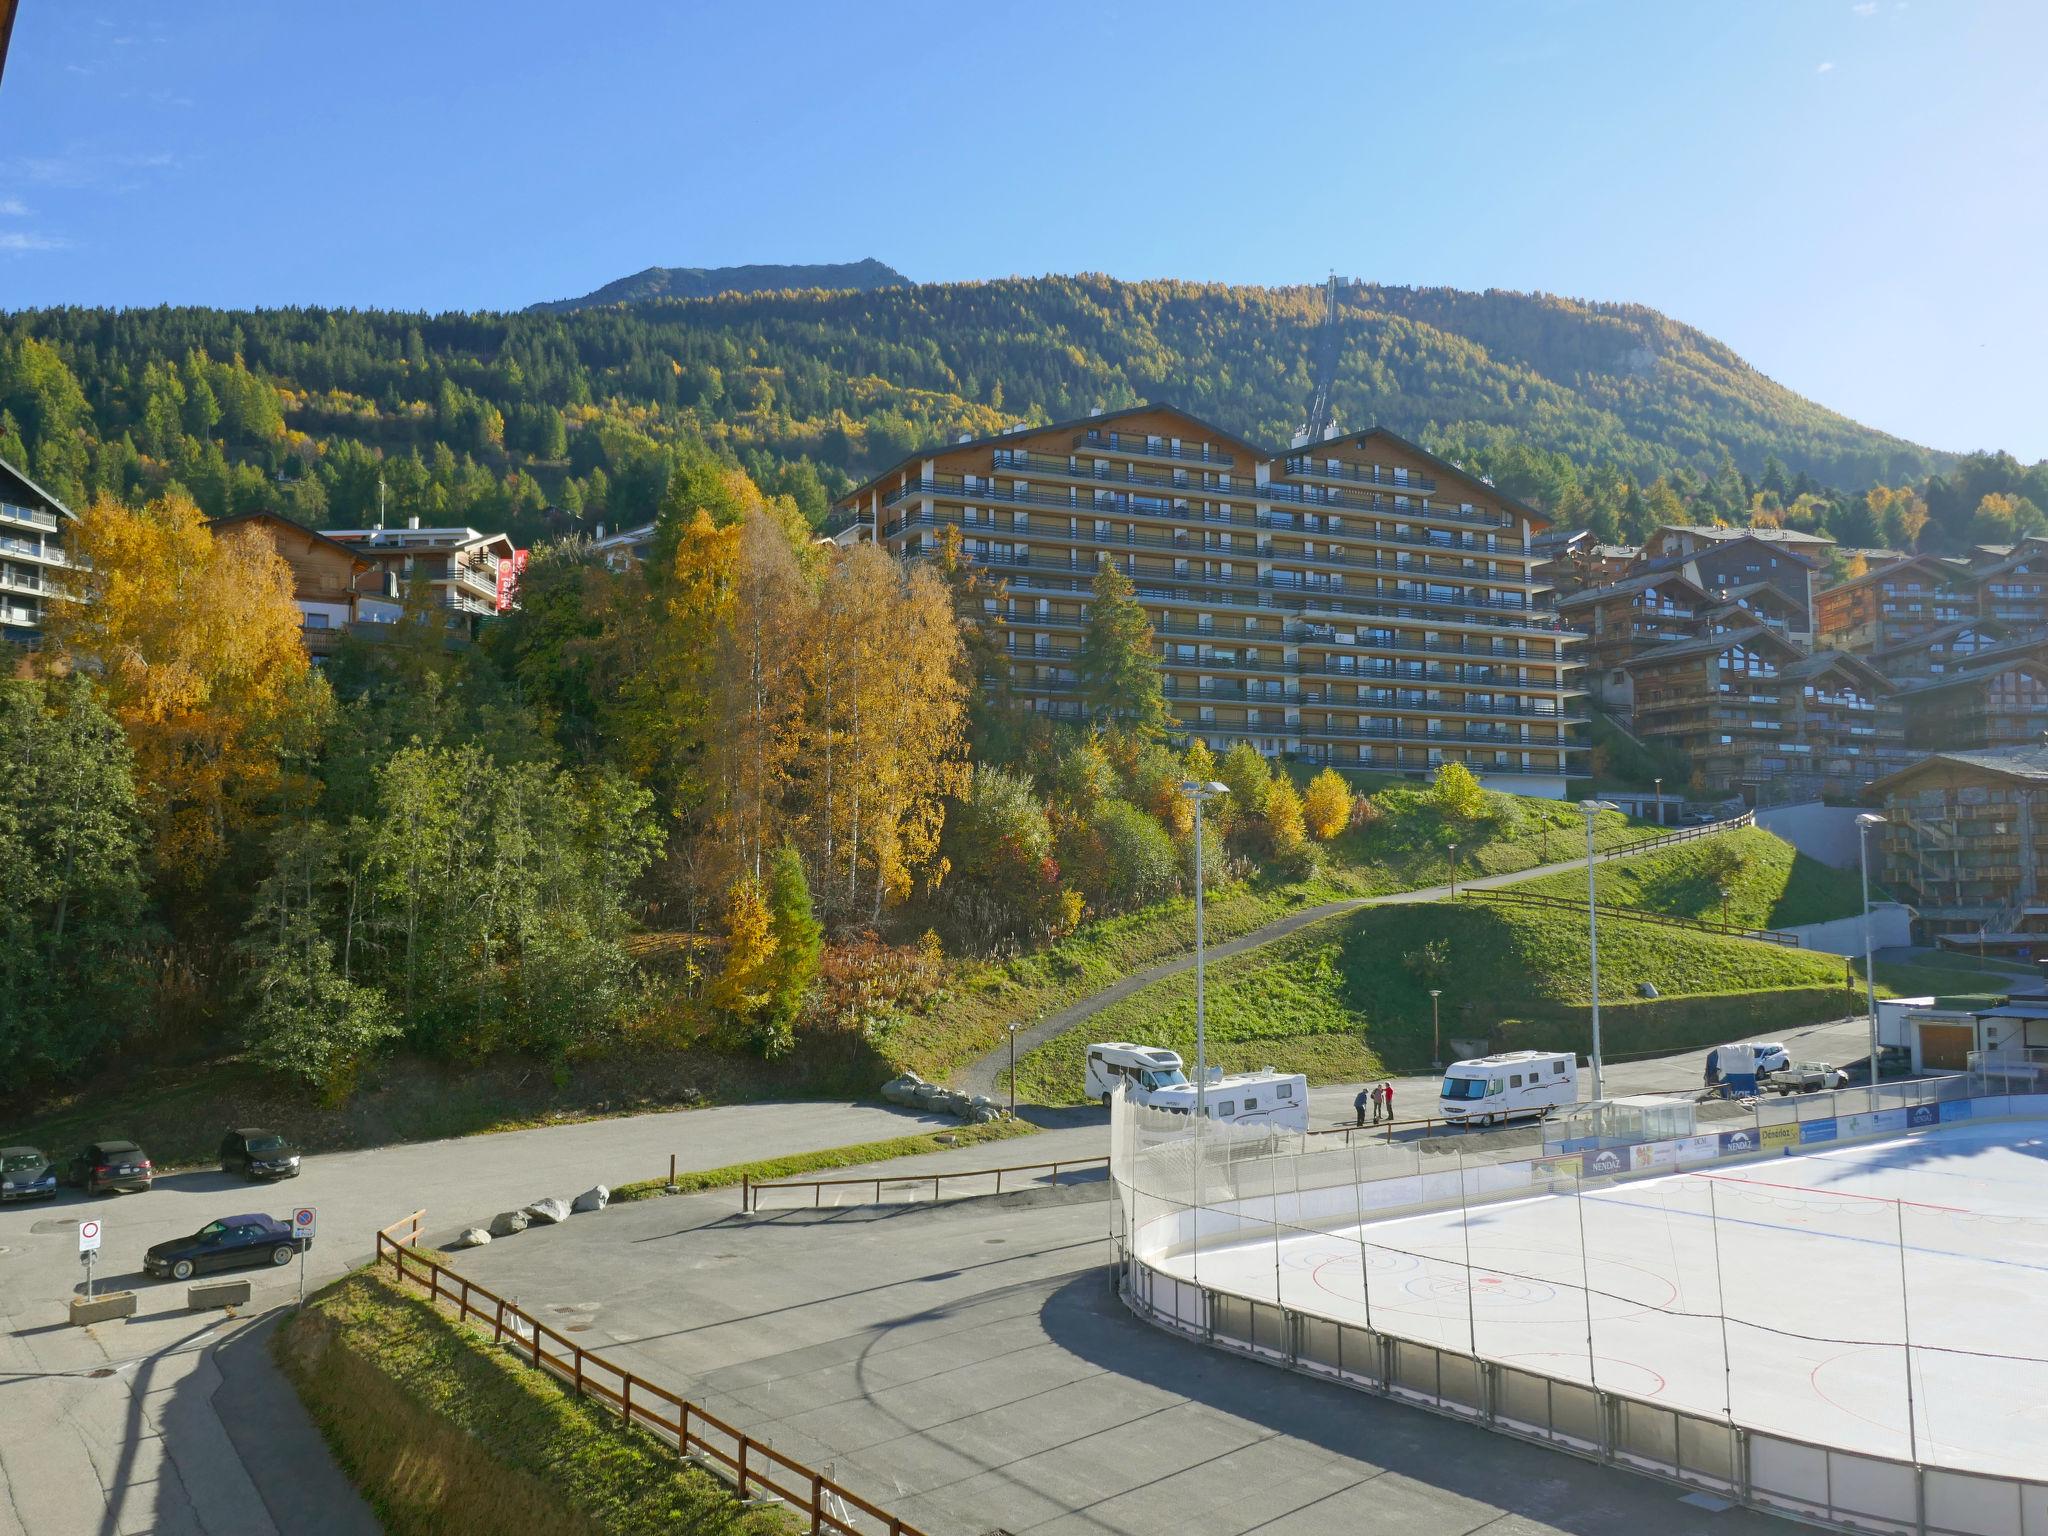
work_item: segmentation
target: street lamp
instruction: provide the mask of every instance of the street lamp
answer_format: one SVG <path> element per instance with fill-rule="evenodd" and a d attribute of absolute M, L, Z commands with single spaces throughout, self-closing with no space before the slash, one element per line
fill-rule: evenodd
<path fill-rule="evenodd" d="M 1441 988 L 1430 988 L 1429 993 L 1432 1000 L 1433 1056 L 1432 1067 L 1441 1070 L 1442 1064 L 1440 1042 L 1439 1000 L 1441 993 Z"/>
<path fill-rule="evenodd" d="M 1654 798 L 1656 809 L 1656 821 L 1661 826 L 1666 824 L 1665 814 L 1662 807 L 1661 786 L 1662 780 L 1660 775 L 1654 779 Z"/>
<path fill-rule="evenodd" d="M 1618 809 L 1613 803 L 1594 799 L 1580 801 L 1586 824 L 1591 996 L 1591 1061 L 1593 1098 L 1597 1101 L 1603 1098 L 1597 934 L 1597 905 L 1595 879 L 1595 820 L 1600 811 Z"/>
<path fill-rule="evenodd" d="M 1863 901 L 1863 932 L 1866 956 L 1866 979 L 1870 1040 L 1870 1081 L 1872 1089 L 1872 1110 L 1875 1111 L 1879 1074 L 1879 1056 L 1878 1025 L 1874 992 L 1874 965 L 1868 873 L 1868 834 L 1873 827 L 1887 824 L 1887 817 L 1874 813 L 1860 813 L 1857 818 Z"/>
<path fill-rule="evenodd" d="M 1457 881 L 1458 858 L 1460 850 L 1456 842 L 1450 844 L 1448 848 L 1450 872 L 1450 897 L 1455 900 L 1457 893 Z"/>
<path fill-rule="evenodd" d="M 1014 1120 L 1016 1112 L 1016 1035 L 1020 1025 L 1013 1022 L 1008 1027 L 1009 1051 L 1009 1114 Z"/>
<path fill-rule="evenodd" d="M 1206 1099 L 1207 1077 L 1205 1039 L 1204 880 L 1203 806 L 1208 800 L 1229 794 L 1229 787 L 1221 782 L 1188 780 L 1181 783 L 1180 790 L 1193 801 L 1194 816 L 1195 912 L 1197 996 L 1196 1041 L 1196 1117 L 1206 1119 Z"/>

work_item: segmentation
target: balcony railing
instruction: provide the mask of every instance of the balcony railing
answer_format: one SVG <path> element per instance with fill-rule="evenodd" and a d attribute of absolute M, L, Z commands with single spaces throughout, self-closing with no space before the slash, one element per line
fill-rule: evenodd
<path fill-rule="evenodd" d="M 1395 472 L 1376 466 L 1359 466 L 1340 464 L 1333 470 L 1326 459 L 1319 460 L 1308 454 L 1293 454 L 1283 460 L 1286 474 L 1357 482 L 1396 490 L 1432 492 L 1437 488 L 1433 477 L 1407 471 L 1397 478 Z"/>
<path fill-rule="evenodd" d="M 1396 545 L 1424 550 L 1437 558 L 1481 559 L 1512 563 L 1526 569 L 1541 561 L 1516 547 L 1490 548 L 1479 545 L 1447 544 L 1420 534 L 1403 534 L 1350 527 L 1334 530 L 1299 526 L 1295 521 L 1268 514 L 1233 516 L 1178 510 L 1166 513 L 1095 507 L 1091 504 L 1051 502 L 1068 520 L 1085 523 L 1103 520 L 1095 515 L 1107 511 L 1119 516 L 1161 517 L 1202 527 L 1205 539 L 1211 529 L 1240 530 L 1256 538 L 1256 531 L 1277 530 L 1299 534 L 1312 533 L 1343 542 L 1346 547 Z M 1226 545 L 1198 542 L 1186 535 L 1096 532 L 1091 526 L 1070 529 L 1055 522 L 1000 523 L 993 520 L 956 518 L 928 512 L 909 513 L 883 525 L 882 538 L 895 539 L 915 530 L 957 527 L 965 536 L 1004 538 L 1012 542 L 1054 542 L 1165 549 L 1216 558 L 1259 553 L 1259 544 Z M 948 499 L 1016 502 L 1041 500 L 1025 493 L 975 490 L 943 492 Z M 1269 548 L 1259 558 L 1323 559 Z M 1552 584 L 1517 575 L 1492 578 L 1546 587 Z"/>
<path fill-rule="evenodd" d="M 36 561 L 47 564 L 62 566 L 68 563 L 65 552 L 61 546 L 54 543 L 33 543 L 17 538 L 0 535 L 0 555 Z"/>
<path fill-rule="evenodd" d="M 1255 519 L 1202 514 L 1189 507 L 1172 505 L 1179 501 L 1268 502 L 1303 506 L 1303 512 L 1261 514 L 1256 520 L 1261 527 L 1323 531 L 1309 506 L 1409 522 L 1433 521 L 1494 530 L 1513 528 L 1513 520 L 1487 513 L 1426 505 L 1398 506 L 1379 498 L 1347 498 L 1337 493 L 1311 497 L 1303 488 L 1284 485 L 1212 487 L 1158 483 L 1157 489 L 1168 494 L 1148 496 L 1133 492 L 1100 492 L 1086 501 L 1077 490 L 1066 494 L 998 487 L 990 477 L 975 476 L 971 486 L 965 476 L 932 475 L 905 481 L 882 498 L 884 508 L 921 495 L 1061 508 L 1071 513 L 1086 509 L 1123 515 L 1165 516 L 1214 522 L 1249 522 Z M 1368 538 L 1391 537 L 1348 527 L 1336 530 L 1337 535 Z"/>
<path fill-rule="evenodd" d="M 61 521 L 56 515 L 40 509 L 24 507 L 0 502 L 0 522 L 10 522 L 47 531 L 58 531 Z"/>
<path fill-rule="evenodd" d="M 1077 449 L 1086 448 L 1124 454 L 1224 466 L 1234 466 L 1234 457 L 1205 445 L 1174 444 L 1172 440 L 1145 435 L 1133 435 L 1090 429 L 1074 437 L 1073 444 Z"/>

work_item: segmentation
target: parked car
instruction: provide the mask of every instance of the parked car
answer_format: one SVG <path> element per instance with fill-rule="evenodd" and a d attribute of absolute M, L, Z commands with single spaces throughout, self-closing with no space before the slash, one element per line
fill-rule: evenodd
<path fill-rule="evenodd" d="M 197 1273 L 267 1264 L 282 1267 L 297 1254 L 310 1248 L 313 1239 L 296 1234 L 290 1223 L 262 1214 L 242 1214 L 211 1222 L 191 1235 L 155 1244 L 146 1251 L 143 1264 L 145 1274 L 177 1281 L 187 1280 Z"/>
<path fill-rule="evenodd" d="M 1757 1043 L 1752 1046 L 1755 1053 L 1756 1072 L 1760 1075 L 1781 1071 L 1790 1065 L 1789 1050 L 1781 1043 Z"/>
<path fill-rule="evenodd" d="M 55 1197 L 59 1185 L 58 1170 L 39 1149 L 26 1145 L 0 1149 L 0 1203 Z"/>
<path fill-rule="evenodd" d="M 298 1177 L 301 1170 L 301 1153 L 278 1132 L 263 1128 L 229 1129 L 219 1147 L 219 1163 L 222 1173 L 237 1173 L 250 1180 Z"/>
<path fill-rule="evenodd" d="M 1793 1062 L 1773 1072 L 1762 1086 L 1784 1096 L 1794 1093 L 1812 1093 L 1849 1087 L 1849 1073 L 1826 1063 Z"/>
<path fill-rule="evenodd" d="M 143 1192 L 152 1188 L 154 1173 L 152 1162 L 134 1142 L 116 1139 L 103 1139 L 91 1143 L 71 1160 L 68 1179 L 89 1194 L 100 1194 L 112 1190 Z"/>

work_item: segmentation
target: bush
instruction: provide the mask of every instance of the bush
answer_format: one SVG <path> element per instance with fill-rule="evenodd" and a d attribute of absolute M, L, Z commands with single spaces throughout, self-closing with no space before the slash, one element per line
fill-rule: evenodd
<path fill-rule="evenodd" d="M 1100 912 L 1127 911 L 1173 893 L 1179 882 L 1178 858 L 1171 836 L 1155 821 L 1124 800 L 1108 798 L 1097 806 L 1090 822 L 1100 860 L 1096 869 L 1074 869 L 1071 874 Z"/>

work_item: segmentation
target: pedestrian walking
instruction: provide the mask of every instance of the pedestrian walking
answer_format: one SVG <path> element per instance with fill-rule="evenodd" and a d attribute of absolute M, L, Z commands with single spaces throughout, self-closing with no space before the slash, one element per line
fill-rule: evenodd
<path fill-rule="evenodd" d="M 1362 1085 L 1354 1099 L 1354 1108 L 1357 1127 L 1364 1127 L 1368 1096 L 1368 1089 Z"/>

